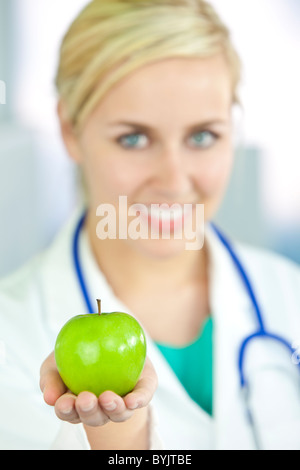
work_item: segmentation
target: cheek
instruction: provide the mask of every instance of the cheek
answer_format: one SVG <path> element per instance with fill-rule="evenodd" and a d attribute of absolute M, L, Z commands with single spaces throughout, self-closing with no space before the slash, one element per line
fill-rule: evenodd
<path fill-rule="evenodd" d="M 129 196 L 136 191 L 141 183 L 142 176 L 140 171 L 134 165 L 130 165 L 125 159 L 119 158 L 103 149 L 97 153 L 93 152 L 87 154 L 83 165 L 87 183 L 93 203 L 98 204 L 102 202 L 113 203 L 118 201 L 119 196 Z"/>
<path fill-rule="evenodd" d="M 222 151 L 216 154 L 207 155 L 205 162 L 201 162 L 195 174 L 196 183 L 199 189 L 200 194 L 205 198 L 214 197 L 223 192 L 228 182 L 231 173 L 233 161 L 233 152 L 231 146 L 225 146 Z"/>

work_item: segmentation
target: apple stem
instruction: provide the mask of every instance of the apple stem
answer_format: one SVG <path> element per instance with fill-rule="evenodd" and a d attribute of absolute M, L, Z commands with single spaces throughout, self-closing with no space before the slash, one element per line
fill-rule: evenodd
<path fill-rule="evenodd" d="M 101 313 L 101 300 L 99 299 L 97 299 L 98 309 L 98 314 L 100 317 Z"/>

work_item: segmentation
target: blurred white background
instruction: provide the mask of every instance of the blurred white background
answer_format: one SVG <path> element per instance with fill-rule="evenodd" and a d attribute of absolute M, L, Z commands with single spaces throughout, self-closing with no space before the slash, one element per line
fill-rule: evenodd
<path fill-rule="evenodd" d="M 244 109 L 236 158 L 236 164 L 227 194 L 216 220 L 229 234 L 243 241 L 274 250 L 300 263 L 300 141 L 299 137 L 300 107 L 300 0 L 211 0 L 229 26 L 244 65 L 243 81 L 240 93 Z M 0 0 L 0 79 L 6 83 L 6 104 L 0 107 L 0 277 L 15 269 L 36 253 L 47 246 L 78 203 L 77 174 L 62 145 L 57 125 L 54 80 L 60 42 L 65 30 L 81 8 L 86 4 L 87 0 Z"/>

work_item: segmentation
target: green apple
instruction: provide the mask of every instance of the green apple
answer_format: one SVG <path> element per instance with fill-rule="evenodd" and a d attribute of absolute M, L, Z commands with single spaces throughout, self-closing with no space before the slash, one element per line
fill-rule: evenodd
<path fill-rule="evenodd" d="M 67 387 L 76 395 L 83 391 L 89 391 L 99 397 L 104 391 L 111 390 L 122 397 L 134 389 L 144 367 L 146 356 L 146 340 L 144 332 L 138 321 L 129 314 L 121 312 L 101 313 L 101 303 L 98 299 L 98 314 L 79 315 L 72 318 L 63 326 L 57 337 L 55 348 L 55 358 L 59 374 Z"/>

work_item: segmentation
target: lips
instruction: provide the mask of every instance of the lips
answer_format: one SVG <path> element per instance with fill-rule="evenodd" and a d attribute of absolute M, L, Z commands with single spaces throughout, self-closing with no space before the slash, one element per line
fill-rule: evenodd
<path fill-rule="evenodd" d="M 182 205 L 177 203 L 169 204 L 164 203 L 160 204 L 154 204 L 148 205 L 141 205 L 140 213 L 142 217 L 147 218 L 149 224 L 156 227 L 160 230 L 167 229 L 171 232 L 183 227 L 186 219 L 192 214 L 194 205 L 190 203 Z"/>
<path fill-rule="evenodd" d="M 176 204 L 169 206 L 165 204 L 161 205 L 155 204 L 150 205 L 152 206 L 147 206 L 148 216 L 155 219 L 160 219 L 161 221 L 165 221 L 181 219 L 187 215 L 192 209 L 192 205 L 187 205 L 181 206 L 183 205 Z"/>

